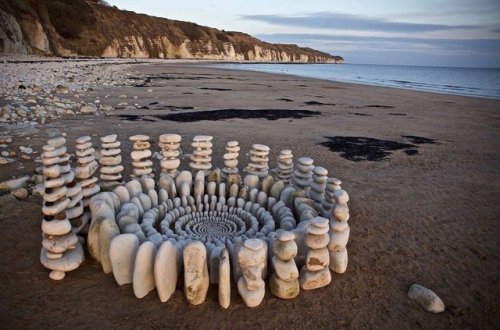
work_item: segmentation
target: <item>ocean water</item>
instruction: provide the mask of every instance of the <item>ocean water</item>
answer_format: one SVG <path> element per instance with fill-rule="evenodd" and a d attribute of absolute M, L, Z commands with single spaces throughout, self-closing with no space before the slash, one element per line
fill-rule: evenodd
<path fill-rule="evenodd" d="M 267 64 L 226 63 L 212 65 L 222 68 L 246 70 L 286 74 L 336 81 L 406 89 L 469 96 L 500 99 L 500 69 L 472 68 L 437 67 L 374 65 L 347 64 Z"/>

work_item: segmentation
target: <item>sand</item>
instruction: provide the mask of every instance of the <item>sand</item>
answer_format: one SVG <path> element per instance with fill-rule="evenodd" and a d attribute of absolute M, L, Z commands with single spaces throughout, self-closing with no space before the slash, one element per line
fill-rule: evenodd
<path fill-rule="evenodd" d="M 216 69 L 193 65 L 155 65 L 136 66 L 138 72 L 165 78 L 151 80 L 147 86 L 96 88 L 93 96 L 109 95 L 108 102 L 123 102 L 119 95 L 127 95 L 129 104 L 137 103 L 150 109 L 114 111 L 106 116 L 67 117 L 30 130 L 11 130 L 15 147 L 29 143 L 39 152 L 49 132 L 59 131 L 68 133 L 68 141 L 87 134 L 98 136 L 117 132 L 125 153 L 130 151 L 129 135 L 144 133 L 156 138 L 163 133 L 177 133 L 183 136 L 182 148 L 189 153 L 189 140 L 196 134 L 214 135 L 214 157 L 220 167 L 224 142 L 237 139 L 244 152 L 253 142 L 271 145 L 272 166 L 280 149 L 289 148 L 297 155 L 307 155 L 343 181 L 343 187 L 351 195 L 351 238 L 348 245 L 349 265 L 345 275 L 334 274 L 329 287 L 312 291 L 302 291 L 297 299 L 286 302 L 271 295 L 268 288 L 263 303 L 255 309 L 246 308 L 233 283 L 231 306 L 227 311 L 218 307 L 217 286 L 211 286 L 205 304 L 190 307 L 182 293 L 182 282 L 169 302 L 162 304 L 154 291 L 140 301 L 134 297 L 131 285 L 118 286 L 111 275 L 105 275 L 89 255 L 79 269 L 70 273 L 60 282 L 51 281 L 38 259 L 41 242 L 41 199 L 32 196 L 20 202 L 9 195 L 0 196 L 0 256 L 0 323 L 3 328 L 168 328 L 284 328 L 288 329 L 343 328 L 498 328 L 500 324 L 499 278 L 500 158 L 500 101 L 332 82 L 290 76 Z M 306 118 L 285 118 L 273 120 L 254 118 L 182 122 L 167 120 L 165 116 L 184 112 L 223 109 L 311 110 L 321 112 Z M 437 315 L 431 314 L 407 298 L 407 291 L 414 282 L 436 291 L 446 305 L 446 312 Z M 359 151 L 352 161 L 320 144 L 329 141 L 326 137 L 355 137 L 376 139 L 339 139 L 335 142 L 354 142 Z M 34 171 L 33 160 L 0 166 L 0 180 Z M 365 160 L 373 152 L 380 156 L 381 147 L 398 147 L 373 161 Z M 417 144 L 418 139 L 403 136 L 425 137 L 436 143 Z M 366 149 L 365 142 L 374 142 L 376 147 Z M 241 167 L 247 163 L 243 152 L 240 157 Z M 377 140 L 397 142 L 404 146 Z"/>

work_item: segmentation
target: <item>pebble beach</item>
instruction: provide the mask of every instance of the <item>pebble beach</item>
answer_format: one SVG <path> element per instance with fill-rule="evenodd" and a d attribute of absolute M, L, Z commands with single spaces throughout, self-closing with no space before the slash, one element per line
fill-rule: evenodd
<path fill-rule="evenodd" d="M 207 67 L 203 62 L 117 59 L 69 59 L 26 57 L 1 57 L 0 66 L 0 222 L 4 224 L 0 237 L 3 262 L 0 268 L 0 320 L 6 328 L 84 327 L 91 320 L 94 327 L 109 327 L 264 328 L 352 328 L 379 327 L 456 328 L 498 328 L 498 296 L 500 188 L 500 129 L 499 100 L 359 85 L 292 76 Z M 71 161 L 75 162 L 75 139 L 88 134 L 97 146 L 100 137 L 116 133 L 121 145 L 125 179 L 133 173 L 130 135 L 146 134 L 151 137 L 153 173 L 160 174 L 159 136 L 167 132 L 181 135 L 181 163 L 187 167 L 189 160 L 189 142 L 196 135 L 213 135 L 212 164 L 222 169 L 226 141 L 239 141 L 241 165 L 247 165 L 252 144 L 269 145 L 270 167 L 275 167 L 281 149 L 291 149 L 294 153 L 313 158 L 342 182 L 350 197 L 349 265 L 344 275 L 333 274 L 331 285 L 315 291 L 301 291 L 298 299 L 286 301 L 275 297 L 267 289 L 262 305 L 249 310 L 233 287 L 230 309 L 219 309 L 216 288 L 210 288 L 205 303 L 196 307 L 188 306 L 180 288 L 165 305 L 152 293 L 139 300 L 131 293 L 130 285 L 118 286 L 88 254 L 80 268 L 68 274 L 63 282 L 51 281 L 39 261 L 42 175 L 40 154 L 47 139 L 61 134 L 67 139 Z M 446 306 L 445 313 L 431 314 L 406 295 L 415 282 L 438 294 Z"/>

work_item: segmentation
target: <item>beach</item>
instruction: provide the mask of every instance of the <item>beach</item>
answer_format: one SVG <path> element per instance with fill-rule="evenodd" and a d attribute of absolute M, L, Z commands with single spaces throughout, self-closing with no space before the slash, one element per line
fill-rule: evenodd
<path fill-rule="evenodd" d="M 261 305 L 252 309 L 246 308 L 233 282 L 230 309 L 224 310 L 218 306 L 216 285 L 210 287 L 206 301 L 200 306 L 188 306 L 179 282 L 176 292 L 167 303 L 161 303 L 154 291 L 141 300 L 134 297 L 130 285 L 118 286 L 110 274 L 104 274 L 99 265 L 87 254 L 84 263 L 60 282 L 50 280 L 39 260 L 41 241 L 41 198 L 33 196 L 21 201 L 8 194 L 0 195 L 0 247 L 2 259 L 0 270 L 0 321 L 4 328 L 105 328 L 257 328 L 300 329 L 327 328 L 498 328 L 500 302 L 498 297 L 500 189 L 500 101 L 496 100 L 342 83 L 292 76 L 211 68 L 198 64 L 151 64 L 132 65 L 131 77 L 138 77 L 136 86 L 96 86 L 79 101 L 93 102 L 97 97 L 116 109 L 87 115 L 66 115 L 30 129 L 0 126 L 1 134 L 13 137 L 9 150 L 28 145 L 40 153 L 50 133 L 65 131 L 70 153 L 77 137 L 90 134 L 97 145 L 99 136 L 116 133 L 121 141 L 126 177 L 131 173 L 129 135 L 148 134 L 154 142 L 163 133 L 176 133 L 182 136 L 181 148 L 189 153 L 191 137 L 201 134 L 214 136 L 213 164 L 222 168 L 223 145 L 228 141 L 237 140 L 241 145 L 240 162 L 242 168 L 248 161 L 247 153 L 254 142 L 270 146 L 270 166 L 274 167 L 279 150 L 290 148 L 295 156 L 308 156 L 342 181 L 342 186 L 349 194 L 350 221 L 349 264 L 345 274 L 332 274 L 332 284 L 318 290 L 302 291 L 297 299 L 286 301 L 274 297 L 266 285 L 266 295 Z M 432 315 L 407 297 L 407 291 L 414 282 L 434 290 L 446 303 L 446 312 Z M 18 160 L 0 166 L 0 182 L 24 174 L 32 175 L 37 164 L 30 160 Z M 155 174 L 159 176 L 159 161 L 154 161 Z M 159 149 L 157 143 L 152 143 L 152 149 Z M 138 106 L 117 105 L 124 102 Z M 203 111 L 218 110 L 215 114 Z"/>

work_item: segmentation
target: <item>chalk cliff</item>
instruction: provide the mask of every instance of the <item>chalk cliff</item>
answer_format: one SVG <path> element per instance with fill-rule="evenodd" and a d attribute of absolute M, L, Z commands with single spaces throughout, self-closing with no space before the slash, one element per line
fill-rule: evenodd
<path fill-rule="evenodd" d="M 295 45 L 266 43 L 247 34 L 236 32 L 231 32 L 198 25 L 193 23 L 139 14 L 100 4 L 95 0 L 1 0 L 0 5 L 0 53 L 9 54 L 39 54 L 63 56 L 87 56 L 149 58 L 165 58 L 266 61 L 326 63 L 343 63 L 343 58 L 308 48 L 302 48 Z"/>

